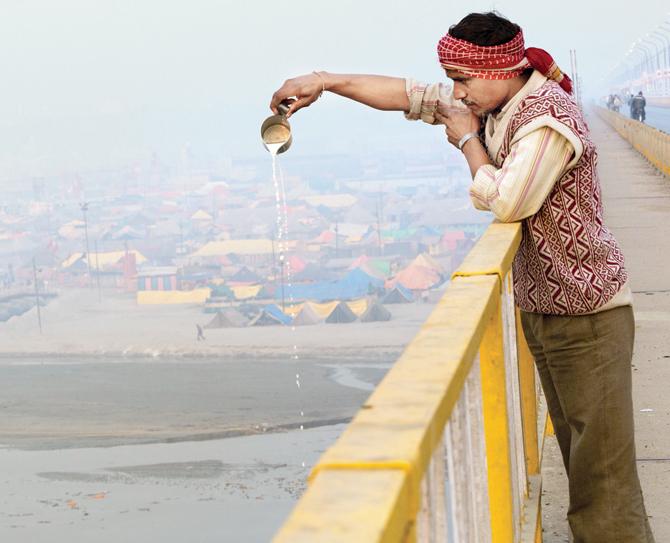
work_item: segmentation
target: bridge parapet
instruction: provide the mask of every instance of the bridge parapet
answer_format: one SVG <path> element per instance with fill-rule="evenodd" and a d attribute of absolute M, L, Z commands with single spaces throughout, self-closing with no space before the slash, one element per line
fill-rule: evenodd
<path fill-rule="evenodd" d="M 670 176 L 670 135 L 660 130 L 635 120 L 627 118 L 620 114 L 601 107 L 596 107 L 597 114 L 612 127 L 654 166 L 665 175 Z"/>
<path fill-rule="evenodd" d="M 278 542 L 383 542 L 442 541 L 508 543 L 541 541 L 541 453 L 546 419 L 535 380 L 533 362 L 522 334 L 511 287 L 511 264 L 521 238 L 520 224 L 492 224 L 455 273 L 447 290 L 425 324 L 334 445 L 323 455 L 310 474 L 309 487 L 274 540 Z"/>

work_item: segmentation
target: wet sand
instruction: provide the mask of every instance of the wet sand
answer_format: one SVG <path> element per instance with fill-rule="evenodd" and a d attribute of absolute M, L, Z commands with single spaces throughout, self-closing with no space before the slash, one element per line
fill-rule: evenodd
<path fill-rule="evenodd" d="M 64 541 L 74 543 L 95 541 L 101 543 L 127 541 L 200 542 L 268 542 L 303 490 L 308 470 L 345 426 L 338 425 L 300 431 L 197 442 L 41 451 L 0 450 L 0 540 L 8 542 L 29 541 L 33 543 Z"/>
<path fill-rule="evenodd" d="M 293 362 L 279 356 L 239 361 L 212 361 L 208 359 L 173 359 L 133 360 L 108 358 L 102 363 L 99 358 L 23 358 L 16 362 L 0 359 L 0 447 L 31 449 L 49 449 L 122 445 L 126 444 L 202 440 L 287 430 L 301 427 L 314 427 L 344 422 L 351 418 L 397 357 L 393 352 L 389 355 L 342 360 L 335 358 L 307 358 Z"/>

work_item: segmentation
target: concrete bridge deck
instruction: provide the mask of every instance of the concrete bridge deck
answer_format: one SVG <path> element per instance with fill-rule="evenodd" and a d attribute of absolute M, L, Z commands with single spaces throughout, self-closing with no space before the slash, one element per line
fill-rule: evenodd
<path fill-rule="evenodd" d="M 595 113 L 591 112 L 588 118 L 593 138 L 599 150 L 599 168 L 603 190 L 606 222 L 622 245 L 633 291 L 636 322 L 636 341 L 633 365 L 633 377 L 638 467 L 651 524 L 657 543 L 670 541 L 670 386 L 670 179 L 663 176 Z M 545 452 L 543 514 L 545 543 L 568 542 L 568 528 L 565 516 L 567 505 L 567 486 L 555 439 L 551 438 Z"/>

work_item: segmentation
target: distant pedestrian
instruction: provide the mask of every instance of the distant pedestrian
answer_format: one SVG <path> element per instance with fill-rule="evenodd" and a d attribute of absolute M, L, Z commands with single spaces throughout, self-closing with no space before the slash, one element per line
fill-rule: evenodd
<path fill-rule="evenodd" d="M 196 324 L 197 334 L 197 341 L 205 341 L 206 339 L 204 335 L 202 326 L 200 324 Z"/>
<path fill-rule="evenodd" d="M 630 104 L 630 108 L 631 118 L 639 121 L 644 123 L 646 118 L 646 100 L 643 94 L 640 90 L 637 95 L 633 97 Z"/>

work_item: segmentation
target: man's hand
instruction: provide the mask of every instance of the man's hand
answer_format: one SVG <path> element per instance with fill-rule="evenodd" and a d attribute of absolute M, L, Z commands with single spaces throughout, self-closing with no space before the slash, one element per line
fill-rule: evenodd
<path fill-rule="evenodd" d="M 449 142 L 456 147 L 463 136 L 472 132 L 477 133 L 480 131 L 481 121 L 479 117 L 467 109 L 456 108 L 439 103 L 434 115 L 437 122 L 446 125 L 445 131 Z"/>
<path fill-rule="evenodd" d="M 290 98 L 296 98 L 289 105 L 289 111 L 286 116 L 287 118 L 300 109 L 308 106 L 318 99 L 324 87 L 324 80 L 316 74 L 312 73 L 286 80 L 282 86 L 273 95 L 270 105 L 271 110 L 276 114 L 278 113 L 277 107 L 281 102 Z"/>

